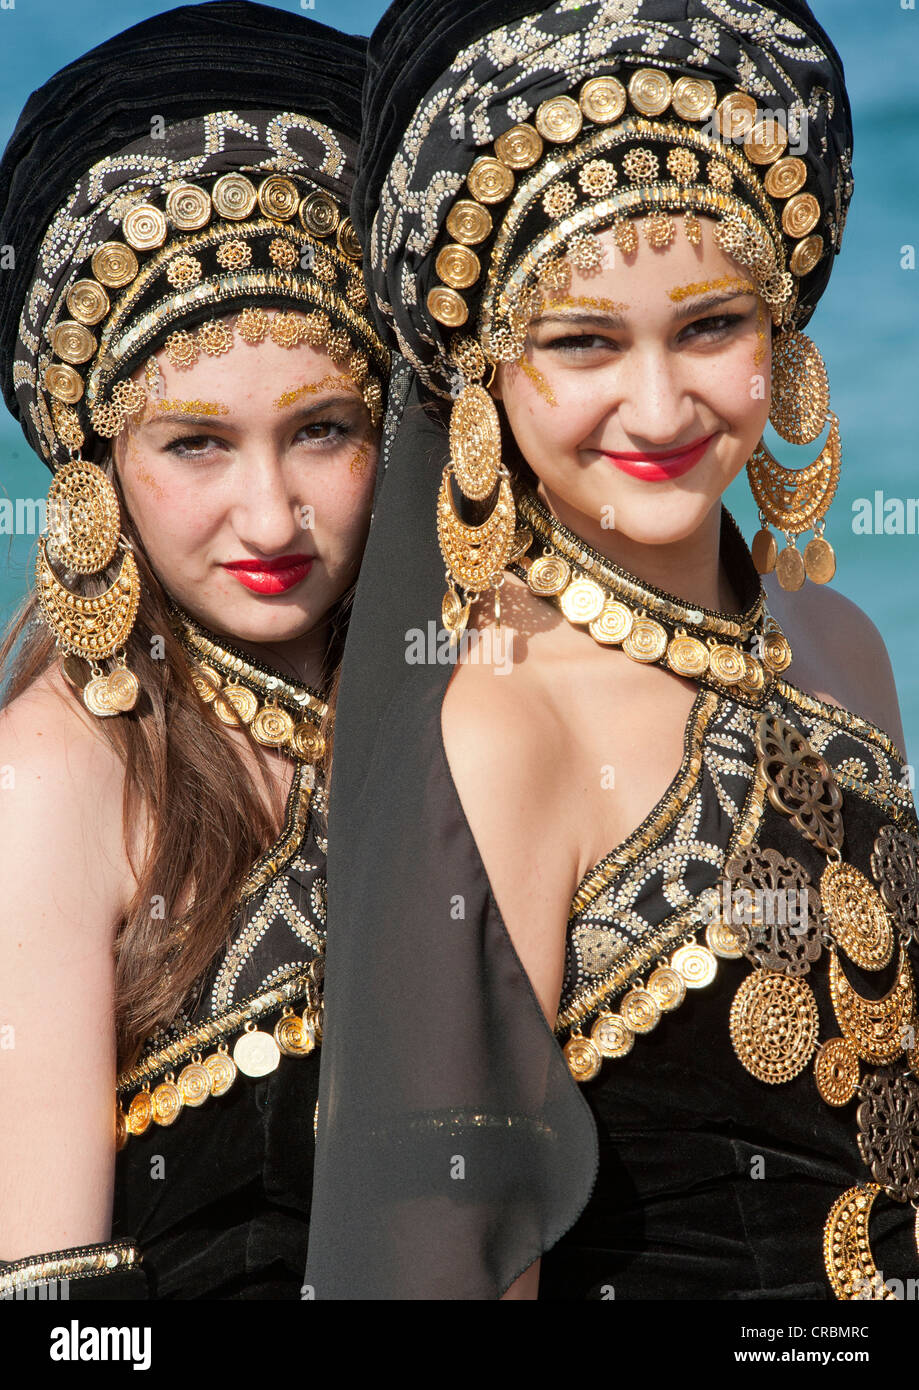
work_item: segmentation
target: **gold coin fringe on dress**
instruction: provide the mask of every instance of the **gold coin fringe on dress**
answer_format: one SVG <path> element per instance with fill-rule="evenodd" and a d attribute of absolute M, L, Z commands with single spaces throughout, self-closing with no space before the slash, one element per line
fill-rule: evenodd
<path fill-rule="evenodd" d="M 252 1078 L 265 1076 L 277 1068 L 282 1056 L 303 1057 L 312 1053 L 322 1040 L 323 1004 L 320 986 L 323 960 L 319 955 L 302 981 L 293 983 L 287 990 L 306 994 L 307 1005 L 300 1013 L 289 1003 L 285 1002 L 271 1032 L 259 1028 L 254 1016 L 246 1019 L 231 1052 L 226 1036 L 220 1039 L 215 1050 L 206 1055 L 200 1050 L 195 1050 L 181 1071 L 166 1070 L 162 1080 L 152 1089 L 148 1079 L 133 1096 L 125 1111 L 120 1099 L 116 1104 L 115 1117 L 116 1149 L 123 1148 L 129 1136 L 142 1136 L 153 1124 L 165 1127 L 172 1125 L 185 1107 L 197 1108 L 213 1097 L 225 1095 L 235 1083 L 240 1072 Z"/>

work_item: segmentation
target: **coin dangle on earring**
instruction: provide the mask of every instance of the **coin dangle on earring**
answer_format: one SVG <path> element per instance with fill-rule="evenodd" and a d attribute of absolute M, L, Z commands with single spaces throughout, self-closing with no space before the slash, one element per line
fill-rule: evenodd
<path fill-rule="evenodd" d="M 759 574 L 769 574 L 775 570 L 778 551 L 775 539 L 768 527 L 763 526 L 756 534 L 751 545 L 751 555 L 755 566 Z"/>
<path fill-rule="evenodd" d="M 804 564 L 807 577 L 813 582 L 823 584 L 832 580 L 836 571 L 836 557 L 834 549 L 830 542 L 823 536 L 822 531 L 818 531 L 805 547 L 804 554 Z"/>

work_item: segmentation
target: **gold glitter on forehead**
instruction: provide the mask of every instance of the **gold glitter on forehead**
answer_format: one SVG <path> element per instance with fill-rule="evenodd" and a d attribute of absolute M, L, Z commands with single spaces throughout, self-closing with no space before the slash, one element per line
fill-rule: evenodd
<path fill-rule="evenodd" d="M 614 314 L 618 314 L 628 309 L 629 305 L 601 297 L 560 295 L 556 296 L 546 296 L 545 302 L 547 307 L 556 308 L 586 308 Z"/>
<path fill-rule="evenodd" d="M 226 415 L 230 413 L 228 407 L 223 403 L 198 400 L 181 400 L 157 399 L 154 403 L 154 414 L 177 414 L 211 416 Z"/>
<path fill-rule="evenodd" d="M 273 404 L 276 410 L 282 410 L 305 397 L 322 391 L 343 388 L 351 394 L 358 395 L 352 378 L 347 375 L 329 375 L 315 383 L 307 383 L 283 393 Z"/>
<path fill-rule="evenodd" d="M 718 290 L 732 289 L 737 293 L 756 293 L 756 288 L 750 280 L 734 276 L 725 276 L 702 282 L 694 282 L 668 291 L 670 299 L 676 302 L 680 302 L 685 299 Z"/>

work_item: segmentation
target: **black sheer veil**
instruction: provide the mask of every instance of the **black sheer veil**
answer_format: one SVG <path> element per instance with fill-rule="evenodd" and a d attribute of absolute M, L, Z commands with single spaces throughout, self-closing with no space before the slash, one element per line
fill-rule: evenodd
<path fill-rule="evenodd" d="M 449 773 L 441 737 L 440 708 L 452 668 L 434 634 L 444 578 L 433 519 L 445 428 L 427 415 L 412 384 L 398 434 L 398 453 L 382 477 L 360 588 L 351 620 L 338 702 L 329 845 L 329 934 L 315 1184 L 306 1285 L 317 1299 L 494 1299 L 572 1224 L 590 1196 L 597 1164 L 595 1127 L 505 930 Z M 393 386 L 392 415 L 411 374 L 403 373 Z M 415 662 L 422 641 L 427 660 Z"/>

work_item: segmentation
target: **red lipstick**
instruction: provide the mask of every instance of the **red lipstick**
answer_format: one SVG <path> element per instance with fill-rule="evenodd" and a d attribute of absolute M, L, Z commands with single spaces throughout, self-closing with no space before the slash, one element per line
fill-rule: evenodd
<path fill-rule="evenodd" d="M 678 477 L 692 469 L 700 460 L 715 437 L 714 433 L 678 449 L 651 454 L 646 452 L 620 452 L 602 451 L 605 457 L 616 467 L 630 476 L 646 481 L 662 481 Z"/>
<path fill-rule="evenodd" d="M 277 594 L 285 592 L 296 586 L 309 574 L 315 557 L 299 554 L 292 554 L 264 560 L 247 559 L 225 563 L 223 567 L 229 571 L 246 587 L 255 592 L 265 594 Z"/>

